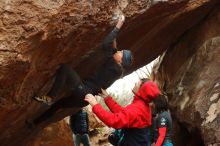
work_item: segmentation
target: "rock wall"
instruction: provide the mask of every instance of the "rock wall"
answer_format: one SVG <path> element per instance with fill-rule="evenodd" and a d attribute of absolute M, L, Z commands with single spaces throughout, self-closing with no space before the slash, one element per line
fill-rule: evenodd
<path fill-rule="evenodd" d="M 44 129 L 35 140 L 34 143 L 31 144 L 31 146 L 64 146 L 62 145 L 69 146 L 73 146 L 72 133 L 67 123 L 64 120 L 53 124 L 52 124 Z"/>
<path fill-rule="evenodd" d="M 188 30 L 203 20 L 218 4 L 219 0 L 172 0 L 161 2 L 149 0 L 135 0 L 131 1 L 121 0 L 116 1 L 102 0 L 103 1 L 93 0 L 89 1 L 65 0 L 48 1 L 42 0 L 25 0 L 21 1 L 15 0 L 0 0 L 0 93 L 0 131 L 0 145 L 8 146 L 23 145 L 29 145 L 44 127 L 51 123 L 55 122 L 77 111 L 78 107 L 67 108 L 60 110 L 59 114 L 53 116 L 42 124 L 31 129 L 27 127 L 24 121 L 35 118 L 49 108 L 48 106 L 37 104 L 31 97 L 45 94 L 51 87 L 54 77 L 54 73 L 61 63 L 68 63 L 84 78 L 94 71 L 94 68 L 98 67 L 103 58 L 99 55 L 100 44 L 103 39 L 115 24 L 113 17 L 122 12 L 127 16 L 126 22 L 118 38 L 119 48 L 129 48 L 133 51 L 135 59 L 134 65 L 128 73 L 148 63 L 164 51 L 182 35 Z"/>
<path fill-rule="evenodd" d="M 184 138 L 178 146 L 183 145 L 183 146 L 187 145 L 199 146 L 203 145 L 216 146 L 220 144 L 220 68 L 220 17 L 220 6 L 218 5 L 208 16 L 201 21 L 199 25 L 193 27 L 189 30 L 174 44 L 171 47 L 166 53 L 160 63 L 159 68 L 156 73 L 156 78 L 161 87 L 168 93 L 170 103 L 174 118 L 182 128 L 179 132 L 175 133 L 174 138 L 186 132 L 188 138 Z"/>

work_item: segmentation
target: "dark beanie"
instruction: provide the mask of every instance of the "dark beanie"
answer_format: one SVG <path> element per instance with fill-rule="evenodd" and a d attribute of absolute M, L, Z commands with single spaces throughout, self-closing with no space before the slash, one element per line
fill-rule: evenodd
<path fill-rule="evenodd" d="M 123 50 L 122 64 L 123 67 L 126 68 L 130 66 L 131 66 L 132 62 L 132 55 L 130 50 Z"/>

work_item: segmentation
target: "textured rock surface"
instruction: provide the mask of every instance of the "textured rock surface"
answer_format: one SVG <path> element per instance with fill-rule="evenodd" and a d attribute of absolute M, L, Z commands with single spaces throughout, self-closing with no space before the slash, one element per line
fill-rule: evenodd
<path fill-rule="evenodd" d="M 220 8 L 219 6 L 214 9 L 212 13 L 199 24 L 191 29 L 182 36 L 177 43 L 173 45 L 171 49 L 167 51 L 161 63 L 158 71 L 156 77 L 162 88 L 168 93 L 172 109 L 175 110 L 174 118 L 185 128 L 189 138 L 182 141 L 182 145 L 202 145 L 203 141 L 205 145 L 220 145 L 220 96 L 220 46 Z M 183 134 L 183 130 L 182 132 L 175 135 Z"/>
<path fill-rule="evenodd" d="M 73 146 L 72 135 L 72 133 L 67 123 L 63 120 L 63 121 L 58 122 L 54 124 L 52 124 L 44 129 L 40 135 L 38 137 L 33 144 L 30 145 L 35 146 L 68 146 Z"/>
<path fill-rule="evenodd" d="M 51 1 L 39 0 L 25 0 L 21 1 L 15 0 L 0 0 L 0 98 L 0 116 L 1 120 L 0 129 L 0 144 L 5 146 L 26 145 L 30 144 L 42 128 L 52 122 L 54 122 L 72 113 L 76 112 L 77 106 L 70 109 L 61 110 L 59 114 L 50 119 L 41 125 L 29 130 L 25 124 L 25 120 L 36 117 L 45 111 L 48 107 L 39 104 L 31 100 L 31 96 L 45 94 L 50 87 L 53 80 L 53 75 L 55 71 L 61 63 L 69 63 L 77 70 L 82 77 L 86 77 L 92 71 L 97 67 L 102 58 L 99 55 L 99 46 L 103 38 L 110 30 L 115 23 L 111 18 L 122 10 L 127 17 L 127 21 L 120 34 L 118 39 L 120 48 L 131 48 L 136 59 L 133 67 L 131 71 L 147 63 L 156 57 L 165 50 L 173 43 L 184 33 L 193 26 L 197 25 L 217 4 L 218 0 L 171 0 L 167 2 L 146 1 L 146 0 L 121 1 L 97 0 L 90 1 L 62 0 Z"/>

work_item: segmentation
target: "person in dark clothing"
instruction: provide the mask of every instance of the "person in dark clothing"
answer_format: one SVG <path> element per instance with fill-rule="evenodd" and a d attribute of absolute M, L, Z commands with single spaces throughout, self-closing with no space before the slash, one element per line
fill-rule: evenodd
<path fill-rule="evenodd" d="M 82 108 L 79 112 L 71 116 L 70 117 L 70 122 L 69 120 L 71 131 L 72 129 L 73 134 L 73 138 L 74 146 L 80 146 L 80 143 L 83 143 L 84 146 L 90 146 L 90 142 L 88 132 L 89 134 L 89 128 L 88 117 L 88 113 Z"/>
<path fill-rule="evenodd" d="M 155 131 L 155 124 L 156 126 L 155 121 L 156 113 L 154 109 L 154 105 L 152 101 L 150 104 L 149 103 L 152 112 L 152 116 L 151 123 L 152 123 L 149 129 L 148 138 L 147 136 L 148 141 L 147 146 L 151 146 L 151 143 L 152 145 L 155 141 L 155 134 L 156 136 Z"/>
<path fill-rule="evenodd" d="M 123 129 L 124 136 L 120 144 L 120 146 L 147 146 L 147 139 L 149 128 L 151 124 L 151 110 L 149 106 L 149 103 L 156 98 L 160 93 L 160 91 L 155 83 L 151 81 L 147 81 L 149 82 L 145 82 L 140 88 L 141 83 L 136 84 L 135 86 L 135 90 L 133 90 L 135 93 L 134 99 L 133 99 L 132 103 L 125 107 L 122 107 L 113 100 L 111 96 L 109 96 L 107 92 L 105 90 L 101 90 L 103 91 L 101 95 L 103 97 L 106 104 L 109 108 L 111 112 L 108 111 L 104 109 L 101 105 L 97 103 L 96 98 L 91 94 L 87 94 L 85 98 L 85 100 L 89 102 L 92 107 L 93 112 L 94 112 L 99 119 L 108 126 L 113 128 L 116 129 Z"/>
<path fill-rule="evenodd" d="M 156 135 L 155 124 L 156 126 L 155 121 L 156 113 L 153 107 L 154 107 L 154 104 L 149 105 L 151 106 L 152 114 L 152 125 L 150 126 L 148 140 L 148 145 L 146 146 L 151 146 L 154 142 L 155 144 Z"/>
<path fill-rule="evenodd" d="M 127 50 L 120 50 L 122 51 L 117 50 L 116 39 L 116 37 L 118 33 L 124 22 L 124 16 L 123 16 L 119 20 L 116 26 L 111 32 L 105 39 L 103 42 L 102 46 L 105 57 L 105 59 L 104 63 L 100 66 L 95 73 L 86 79 L 82 81 L 74 69 L 73 69 L 68 65 L 66 64 L 61 66 L 58 70 L 56 75 L 56 79 L 51 89 L 46 96 L 42 96 L 36 97 L 35 98 L 37 101 L 42 102 L 49 104 L 54 100 L 54 97 L 58 96 L 58 95 L 63 89 L 65 85 L 69 85 L 68 86 L 70 90 L 71 88 L 73 95 L 80 95 L 81 99 L 81 102 L 83 102 L 84 97 L 86 93 L 90 93 L 97 94 L 101 92 L 101 88 L 105 89 L 109 87 L 112 83 L 121 77 L 123 73 L 123 69 L 128 67 L 130 66 L 132 62 L 132 58 L 131 51 Z M 82 105 L 86 105 L 85 103 Z"/>
<path fill-rule="evenodd" d="M 172 121 L 172 120 L 168 107 L 168 103 L 166 97 L 163 95 L 159 95 L 157 99 L 153 101 L 155 105 L 156 114 L 155 125 L 155 129 L 157 133 L 156 143 L 155 146 L 173 146 L 171 139 Z"/>
<path fill-rule="evenodd" d="M 51 107 L 45 112 L 37 118 L 33 120 L 33 124 L 39 124 L 49 118 L 53 115 L 61 108 L 69 108 L 74 106 L 78 107 L 82 107 L 88 105 L 88 102 L 84 101 L 85 95 L 91 93 L 95 95 L 101 92 L 101 88 L 105 89 L 109 87 L 114 81 L 120 78 L 123 74 L 123 70 L 131 66 L 132 62 L 132 56 L 131 51 L 127 50 L 120 50 L 122 51 L 117 50 L 116 39 L 118 33 L 124 22 L 124 16 L 122 15 L 115 27 L 108 35 L 104 40 L 102 44 L 102 48 L 105 58 L 104 63 L 97 69 L 95 73 L 90 76 L 86 79 L 82 81 L 76 71 L 66 64 L 62 65 L 56 72 L 56 78 L 54 83 L 51 89 L 46 96 L 33 97 L 34 99 L 40 102 L 50 105 L 53 103 Z M 55 102 L 54 98 L 58 96 L 59 93 L 67 86 L 71 91 L 71 95 L 67 97 L 63 97 L 63 98 Z"/>

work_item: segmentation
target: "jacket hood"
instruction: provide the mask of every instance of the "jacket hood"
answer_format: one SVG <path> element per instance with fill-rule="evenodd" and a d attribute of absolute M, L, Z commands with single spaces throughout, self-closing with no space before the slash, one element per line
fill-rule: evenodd
<path fill-rule="evenodd" d="M 157 98 L 157 97 L 160 93 L 160 91 L 158 87 L 154 82 L 150 81 L 146 82 L 140 87 L 140 88 L 136 94 L 136 96 L 140 98 L 146 102 L 150 102 L 155 99 Z"/>

